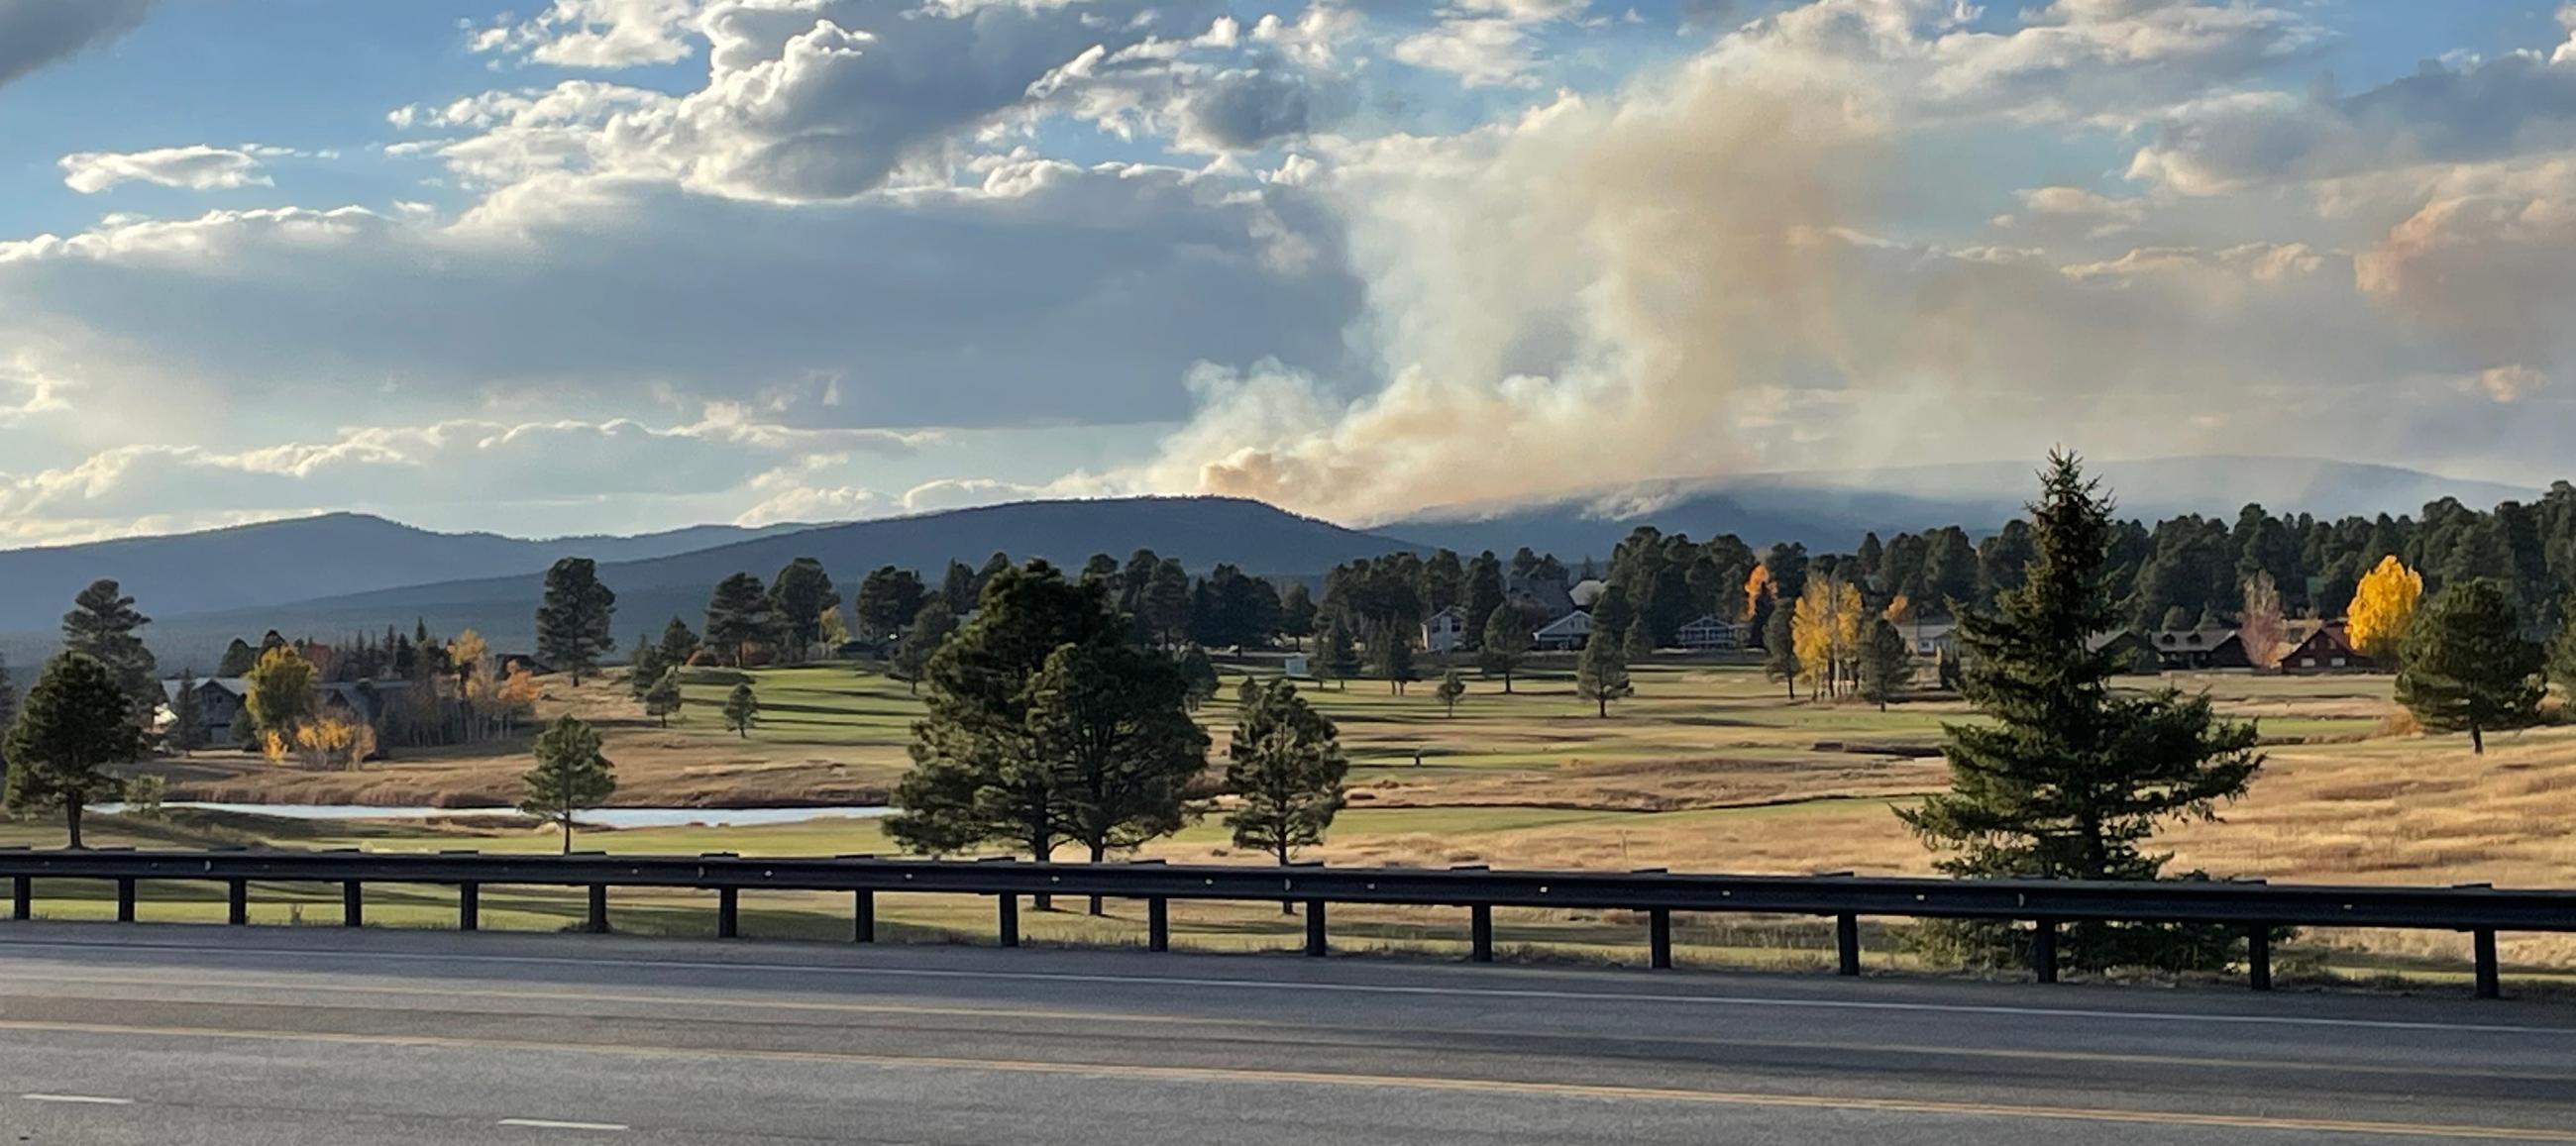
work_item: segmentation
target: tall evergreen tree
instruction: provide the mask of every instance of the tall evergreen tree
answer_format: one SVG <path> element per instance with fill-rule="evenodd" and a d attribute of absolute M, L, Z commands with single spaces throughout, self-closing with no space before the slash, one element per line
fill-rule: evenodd
<path fill-rule="evenodd" d="M 2525 727 L 2535 722 L 2545 689 L 2542 649 L 2524 638 L 2515 604 L 2495 580 L 2479 578 L 2447 584 L 2414 619 L 2404 643 L 2395 694 L 2428 730 L 2469 732 L 2474 753 L 2482 754 L 2484 732 Z"/>
<path fill-rule="evenodd" d="M 655 718 L 660 726 L 667 728 L 671 716 L 681 711 L 686 700 L 680 678 L 681 669 L 674 665 L 664 669 L 642 698 L 647 715 Z"/>
<path fill-rule="evenodd" d="M 1310 591 L 1303 580 L 1290 581 L 1281 595 L 1280 633 L 1298 642 L 1301 649 L 1305 638 L 1314 634 L 1317 617 L 1317 610 Z"/>
<path fill-rule="evenodd" d="M 5 737 L 5 757 L 9 762 L 5 793 L 6 807 L 16 813 L 63 810 L 69 848 L 83 848 L 82 819 L 87 804 L 114 799 L 124 786 L 107 768 L 137 759 L 143 749 L 142 733 L 132 714 L 132 701 L 111 667 L 86 653 L 67 651 L 52 659 L 29 691 Z"/>
<path fill-rule="evenodd" d="M 1513 693 L 1514 671 L 1535 646 L 1535 627 L 1531 615 L 1520 607 L 1506 604 L 1491 611 L 1483 630 L 1480 663 L 1487 672 L 1499 674 L 1503 679 L 1505 695 Z"/>
<path fill-rule="evenodd" d="M 1261 685 L 1247 677 L 1241 713 L 1229 743 L 1226 785 L 1238 798 L 1225 820 L 1235 846 L 1271 855 L 1284 867 L 1298 848 L 1317 846 L 1345 801 L 1344 786 L 1348 768 L 1334 724 L 1301 696 L 1292 682 L 1282 678 Z M 1291 904 L 1283 903 L 1283 911 L 1294 912 Z"/>
<path fill-rule="evenodd" d="M 822 640 L 823 613 L 840 607 L 840 594 L 820 561 L 810 557 L 797 557 L 774 576 L 770 592 L 778 606 L 792 659 L 800 662 L 808 658 L 810 650 Z"/>
<path fill-rule="evenodd" d="M 1465 611 L 1463 634 L 1471 639 L 1480 639 L 1490 623 L 1490 617 L 1507 601 L 1502 562 L 1492 550 L 1485 550 L 1467 562 L 1464 572 L 1463 607 Z"/>
<path fill-rule="evenodd" d="M 912 767 L 896 785 L 886 829 L 895 841 L 914 851 L 944 855 L 999 841 L 1019 846 L 1035 859 L 1046 860 L 1073 829 L 1066 795 L 1058 788 L 1058 771 L 1035 753 L 1029 716 L 1037 678 L 1058 648 L 1119 642 L 1125 628 L 1108 607 L 1104 585 L 1071 583 L 1043 560 L 1027 566 L 1000 571 L 985 588 L 976 614 L 932 655 L 924 675 L 926 715 L 913 725 Z"/>
<path fill-rule="evenodd" d="M 1577 689 L 1580 697 L 1595 701 L 1598 716 L 1606 719 L 1608 703 L 1634 695 L 1626 660 L 1625 644 L 1614 635 L 1596 631 L 1588 639 L 1578 661 L 1577 672 Z"/>
<path fill-rule="evenodd" d="M 978 585 L 975 570 L 963 562 L 952 559 L 948 563 L 941 584 L 940 595 L 953 616 L 961 616 L 973 611 Z M 1113 561 L 1108 568 L 1114 572 L 1115 566 Z M 1104 555 L 1097 560 L 1107 560 Z M 1086 575 L 1091 570 L 1086 566 Z"/>
<path fill-rule="evenodd" d="M 745 571 L 725 578 L 716 588 L 707 608 L 704 642 L 727 662 L 737 667 L 743 667 L 754 649 L 777 644 L 784 632 L 776 603 L 758 577 Z"/>
<path fill-rule="evenodd" d="M 589 724 L 565 714 L 538 736 L 532 748 L 536 765 L 522 776 L 522 793 L 517 805 L 521 813 L 560 824 L 562 854 L 570 855 L 575 814 L 604 804 L 616 789 L 613 765 L 603 754 L 601 737 Z"/>
<path fill-rule="evenodd" d="M 639 633 L 638 640 L 629 653 L 629 675 L 628 680 L 630 697 L 642 703 L 670 666 L 663 661 L 660 647 Z"/>
<path fill-rule="evenodd" d="M 241 638 L 236 637 L 228 645 L 217 666 L 216 675 L 223 678 L 237 678 L 247 674 L 256 663 L 259 651 Z"/>
<path fill-rule="evenodd" d="M 1785 683 L 1789 700 L 1796 701 L 1798 682 L 1804 670 L 1796 651 L 1794 609 L 1784 607 L 1773 609 L 1763 629 L 1763 669 L 1767 680 Z"/>
<path fill-rule="evenodd" d="M 1890 699 L 1910 684 L 1915 670 L 1910 645 L 1895 624 L 1882 617 L 1871 625 L 1860 652 L 1858 685 L 1861 696 L 1885 710 Z"/>
<path fill-rule="evenodd" d="M 2241 796 L 2260 763 L 2254 726 L 2219 719 L 2206 695 L 2118 693 L 2110 682 L 2122 667 L 2116 647 L 2092 648 L 2091 636 L 2114 625 L 2117 612 L 2107 590 L 2109 547 L 2114 530 L 2108 502 L 2072 455 L 2052 454 L 2029 521 L 2033 556 L 2018 587 L 2002 593 L 1992 614 L 1969 613 L 1960 629 L 1967 647 L 1963 689 L 1989 723 L 1947 725 L 1943 750 L 1951 765 L 1953 787 L 1898 815 L 1925 843 L 1945 853 L 1940 869 L 1957 876 L 2146 880 L 2159 878 L 2166 858 L 2139 848 L 2163 821 L 2214 816 L 2217 804 Z M 2085 922 L 2072 925 L 2060 957 L 2079 968 L 2143 965 L 2180 969 L 2224 966 L 2240 941 L 2233 929 L 2211 926 Z M 1998 961 L 2026 951 L 2028 935 L 2010 924 L 1946 924 L 1936 933 L 1973 958 Z"/>
<path fill-rule="evenodd" d="M 20 707 L 19 697 L 4 656 L 0 658 L 0 771 L 5 771 L 7 764 L 5 752 L 8 730 L 14 723 Z"/>
<path fill-rule="evenodd" d="M 596 670 L 599 658 L 615 646 L 612 628 L 615 594 L 597 579 L 594 559 L 568 556 L 555 562 L 545 575 L 543 598 L 535 616 L 537 657 L 569 675 L 577 688 L 583 675 Z"/>
<path fill-rule="evenodd" d="M 202 702 L 197 694 L 198 682 L 191 671 L 183 669 L 174 694 L 169 701 L 174 718 L 168 737 L 169 747 L 184 757 L 205 746 L 207 737 Z"/>
<path fill-rule="evenodd" d="M 950 612 L 945 597 L 933 597 L 918 610 L 897 646 L 892 666 L 893 675 L 907 682 L 909 692 L 916 693 L 933 655 L 957 628 L 956 616 Z"/>
<path fill-rule="evenodd" d="M 681 618 L 674 616 L 667 623 L 657 645 L 660 663 L 667 668 L 683 668 L 700 649 L 700 639 Z"/>
<path fill-rule="evenodd" d="M 886 565 L 868 573 L 852 601 L 859 640 L 878 646 L 898 637 L 919 613 L 930 594 L 918 574 L 892 565 Z"/>
<path fill-rule="evenodd" d="M 1103 862 L 1109 852 L 1127 850 L 1180 829 L 1185 821 L 1185 787 L 1206 768 L 1207 736 L 1186 711 L 1188 684 L 1175 658 L 1116 643 L 1099 641 L 1058 646 L 1028 685 L 1027 748 L 1061 802 L 1067 837 L 1086 848 L 1091 863 Z M 1101 896 L 1091 896 L 1090 913 L 1101 914 Z"/>
<path fill-rule="evenodd" d="M 1419 591 L 1426 614 L 1435 614 L 1445 609 L 1465 603 L 1467 574 L 1459 554 L 1443 547 L 1421 565 Z"/>
<path fill-rule="evenodd" d="M 1183 648 L 1175 659 L 1177 668 L 1183 679 L 1186 708 L 1193 712 L 1215 695 L 1220 686 L 1220 679 L 1213 662 L 1204 647 L 1193 643 Z"/>
<path fill-rule="evenodd" d="M 139 729 L 149 726 L 155 711 L 164 698 L 157 679 L 156 661 L 138 633 L 151 620 L 135 609 L 135 598 L 122 594 L 118 581 L 100 578 L 75 597 L 75 607 L 62 618 L 63 648 L 95 659 L 108 670 L 129 699 L 129 713 Z"/>
<path fill-rule="evenodd" d="M 1339 618 L 1327 617 L 1322 623 L 1317 636 L 1317 649 L 1313 661 L 1313 670 L 1318 678 L 1340 682 L 1342 688 L 1347 689 L 1347 681 L 1358 676 L 1362 667 L 1359 655 L 1346 625 Z"/>
<path fill-rule="evenodd" d="M 1389 684 L 1391 694 L 1402 695 L 1410 683 L 1418 678 L 1411 640 L 1405 632 L 1394 624 L 1380 624 L 1370 630 L 1368 645 L 1368 668 L 1373 675 Z"/>

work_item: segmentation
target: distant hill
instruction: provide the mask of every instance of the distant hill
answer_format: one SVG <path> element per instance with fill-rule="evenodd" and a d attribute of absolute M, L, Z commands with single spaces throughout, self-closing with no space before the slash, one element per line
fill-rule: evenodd
<path fill-rule="evenodd" d="M 935 582 L 951 558 L 979 565 L 997 550 L 1020 560 L 1041 556 L 1072 570 L 1097 551 L 1123 558 L 1140 547 L 1178 558 L 1195 571 L 1230 562 L 1256 574 L 1313 574 L 1350 559 L 1415 547 L 1392 536 L 1356 531 L 1242 499 L 1199 497 L 1026 502 L 779 532 L 700 549 L 627 560 L 604 558 L 617 539 L 538 543 L 536 556 L 513 559 L 510 575 L 438 579 L 347 593 L 308 594 L 307 599 L 189 612 L 171 607 L 157 593 L 134 589 L 142 607 L 158 619 L 146 634 L 167 667 L 210 667 L 225 642 L 238 634 L 254 639 L 267 628 L 324 639 L 423 620 L 443 634 L 473 626 L 499 650 L 527 647 L 544 566 L 565 553 L 601 557 L 600 579 L 619 595 L 616 626 L 622 644 L 678 615 L 699 626 L 712 585 L 732 573 L 748 571 L 767 579 L 797 556 L 823 561 L 846 597 L 868 570 L 888 564 L 917 569 Z M 64 589 L 7 649 L 13 662 L 33 657 L 76 587 Z M 272 567 L 271 574 L 286 584 L 327 589 L 333 580 Z M 218 551 L 167 557 L 199 565 L 226 559 Z M 476 552 L 497 563 L 516 551 L 487 547 Z"/>
<path fill-rule="evenodd" d="M 2036 489 L 2035 464 L 1965 463 L 1847 472 L 1816 471 L 1646 483 L 1576 493 L 1536 505 L 1443 508 L 1385 525 L 1385 530 L 1423 543 L 1470 553 L 1490 547 L 1506 555 L 1523 544 L 1573 563 L 1587 556 L 1606 561 L 1614 544 L 1639 524 L 1700 538 L 1731 532 L 1754 546 L 1792 540 L 1820 550 L 1848 550 L 1869 530 L 1885 535 L 1955 524 L 1982 535 L 2018 514 Z M 2448 495 L 2482 511 L 2505 499 L 2532 500 L 2538 490 L 2445 477 L 2397 467 L 2300 458 L 2206 456 L 2089 463 L 2117 499 L 2120 515 L 2149 521 L 2191 513 L 2231 517 L 2250 501 L 2277 513 L 2307 512 L 2322 517 L 2419 513 L 2422 505 Z"/>
<path fill-rule="evenodd" d="M 539 571 L 569 552 L 608 562 L 651 558 L 811 527 L 803 524 L 765 527 L 701 526 L 640 536 L 529 540 L 488 533 L 438 533 L 363 514 L 336 513 L 184 534 L 124 539 L 65 546 L 0 551 L 0 631 L 52 630 L 79 590 L 100 577 L 115 578 L 149 616 L 173 616 L 282 604 L 326 593 L 346 593 L 464 578 Z"/>

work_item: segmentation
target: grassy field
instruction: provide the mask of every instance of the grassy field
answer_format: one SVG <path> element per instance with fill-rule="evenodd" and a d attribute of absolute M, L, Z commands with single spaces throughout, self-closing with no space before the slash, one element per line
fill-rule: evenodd
<path fill-rule="evenodd" d="M 1946 784 L 1946 766 L 1933 752 L 1944 723 L 1975 719 L 1956 699 L 1918 698 L 1883 711 L 1857 702 L 1794 702 L 1747 664 L 1642 665 L 1635 697 L 1602 719 L 1576 695 L 1562 664 L 1521 676 L 1510 696 L 1480 677 L 1452 717 L 1420 682 L 1402 697 L 1376 682 L 1308 692 L 1339 724 L 1354 765 L 1350 806 L 1312 858 L 1341 863 L 1785 872 L 1929 873 L 1933 859 L 1890 811 Z M 2302 882 L 2576 885 L 2576 728 L 2551 727 L 2493 738 L 2486 756 L 2471 756 L 2464 738 L 2382 734 L 2394 709 L 2387 677 L 2264 678 L 2218 673 L 2157 681 L 2208 693 L 2230 714 L 2259 721 L 2269 761 L 2250 794 L 2214 823 L 2181 825 L 2161 839 L 2178 869 Z M 917 702 L 900 682 L 838 665 L 757 672 L 763 719 L 747 738 L 724 731 L 715 712 L 726 685 L 692 685 L 683 717 L 666 729 L 642 719 L 618 680 L 548 681 L 541 716 L 572 711 L 602 726 L 627 805 L 705 807 L 878 802 L 902 769 Z M 177 799 L 468 806 L 510 803 L 528 761 L 517 743 L 405 757 L 344 772 L 318 772 L 220 753 L 161 764 Z M 311 847 L 552 849 L 552 836 L 525 826 L 198 822 L 107 828 L 102 838 L 184 844 L 189 834 Z M 787 825 L 586 831 L 581 846 L 639 853 L 833 854 L 895 850 L 872 821 L 829 820 Z M 1599 954 L 1633 945 L 1629 920 L 1533 916 L 1513 923 L 1505 942 Z M 1736 961 L 1816 958 L 1798 923 L 1719 927 L 1693 942 Z M 2344 956 L 2443 967 L 2465 950 L 2459 937 L 2356 933 L 2323 938 Z M 1218 946 L 1294 945 L 1295 926 L 1259 909 L 1211 908 L 1183 930 Z M 1353 943 L 1400 942 L 1441 950 L 1464 939 L 1414 912 L 1349 917 Z M 989 904 L 921 902 L 895 918 L 924 938 L 989 935 Z M 1141 854 L 1180 861 L 1261 862 L 1235 851 L 1213 815 Z M 704 905 L 685 898 L 620 900 L 621 926 L 684 931 L 705 926 Z M 832 934 L 842 906 L 779 899 L 757 925 Z M 2508 936 L 2505 957 L 2529 967 L 2576 967 L 2576 938 Z M 1129 923 L 1046 916 L 1031 937 L 1142 942 Z M 534 891 L 511 906 L 531 926 L 558 925 L 579 913 L 575 902 Z M 1234 677 L 1201 714 L 1222 753 Z M 50 843 L 53 828 L 32 823 L 0 836 Z M 431 894 L 418 920 L 435 924 L 453 909 Z M 414 906 L 395 899 L 379 917 L 395 922 Z"/>

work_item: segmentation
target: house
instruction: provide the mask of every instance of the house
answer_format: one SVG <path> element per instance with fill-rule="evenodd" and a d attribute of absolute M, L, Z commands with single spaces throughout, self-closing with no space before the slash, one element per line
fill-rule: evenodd
<path fill-rule="evenodd" d="M 1898 626 L 1909 640 L 1913 654 L 1920 658 L 1937 659 L 1945 655 L 1955 655 L 1958 647 L 1955 621 L 1923 621 L 1919 620 Z"/>
<path fill-rule="evenodd" d="M 533 676 L 550 675 L 554 670 L 531 654 L 521 653 L 506 653 L 497 657 L 495 662 L 500 676 L 506 677 L 515 672 L 523 671 Z"/>
<path fill-rule="evenodd" d="M 1467 644 L 1467 614 L 1461 606 L 1452 605 L 1430 616 L 1422 623 L 1422 646 L 1426 651 L 1436 654 L 1446 654 L 1462 648 Z"/>
<path fill-rule="evenodd" d="M 2150 635 L 2150 640 L 2162 668 L 2167 671 L 2252 668 L 2252 662 L 2237 631 L 2223 628 L 2163 630 Z"/>
<path fill-rule="evenodd" d="M 2088 651 L 2100 652 L 2106 649 L 2117 649 L 2121 671 L 2125 673 L 2154 674 L 2162 670 L 2162 661 L 2151 639 L 2131 629 L 2116 629 L 2097 633 L 2087 641 Z"/>
<path fill-rule="evenodd" d="M 316 686 L 318 710 L 323 714 L 337 716 L 379 727 L 395 699 L 411 686 L 408 681 L 374 682 L 328 682 Z M 206 744 L 220 745 L 235 742 L 234 725 L 244 720 L 248 689 L 246 677 L 208 678 L 197 682 L 194 695 Z M 181 701 L 176 680 L 164 680 L 161 685 L 174 714 Z"/>
<path fill-rule="evenodd" d="M 2348 632 L 2342 622 L 2334 622 L 2322 626 L 2290 650 L 2279 662 L 2280 671 L 2290 674 L 2309 674 L 2374 671 L 2382 668 L 2377 661 L 2361 653 L 2350 644 Z"/>
<path fill-rule="evenodd" d="M 1548 651 L 1567 651 L 1580 649 L 1587 643 L 1590 631 L 1590 619 L 1587 613 L 1574 610 L 1540 628 L 1534 634 L 1535 648 Z"/>
<path fill-rule="evenodd" d="M 199 720 L 207 744 L 231 743 L 233 723 L 240 717 L 246 702 L 247 688 L 245 677 L 203 679 L 196 682 L 193 701 L 198 706 Z M 182 702 L 178 680 L 163 680 L 161 684 L 167 701 L 174 713 Z"/>
<path fill-rule="evenodd" d="M 1739 650 L 1745 646 L 1746 626 L 1740 623 L 1720 620 L 1713 616 L 1703 616 L 1680 627 L 1676 632 L 1675 643 L 1681 648 L 1695 652 Z"/>

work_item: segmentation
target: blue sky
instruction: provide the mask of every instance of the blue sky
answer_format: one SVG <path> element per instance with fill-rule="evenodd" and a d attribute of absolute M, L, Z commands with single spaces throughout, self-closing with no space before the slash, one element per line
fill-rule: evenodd
<path fill-rule="evenodd" d="M 0 545 L 69 541 L 337 509 L 526 535 L 885 515 L 1028 496 L 1207 491 L 1245 494 L 1351 521 L 1663 477 L 2031 456 L 2059 442 L 2111 457 L 2223 452 L 2332 455 L 2533 484 L 2563 474 L 2576 247 L 2576 9 L 2551 0 L 1666 0 L 1246 0 L 517 0 L 0 0 Z"/>

